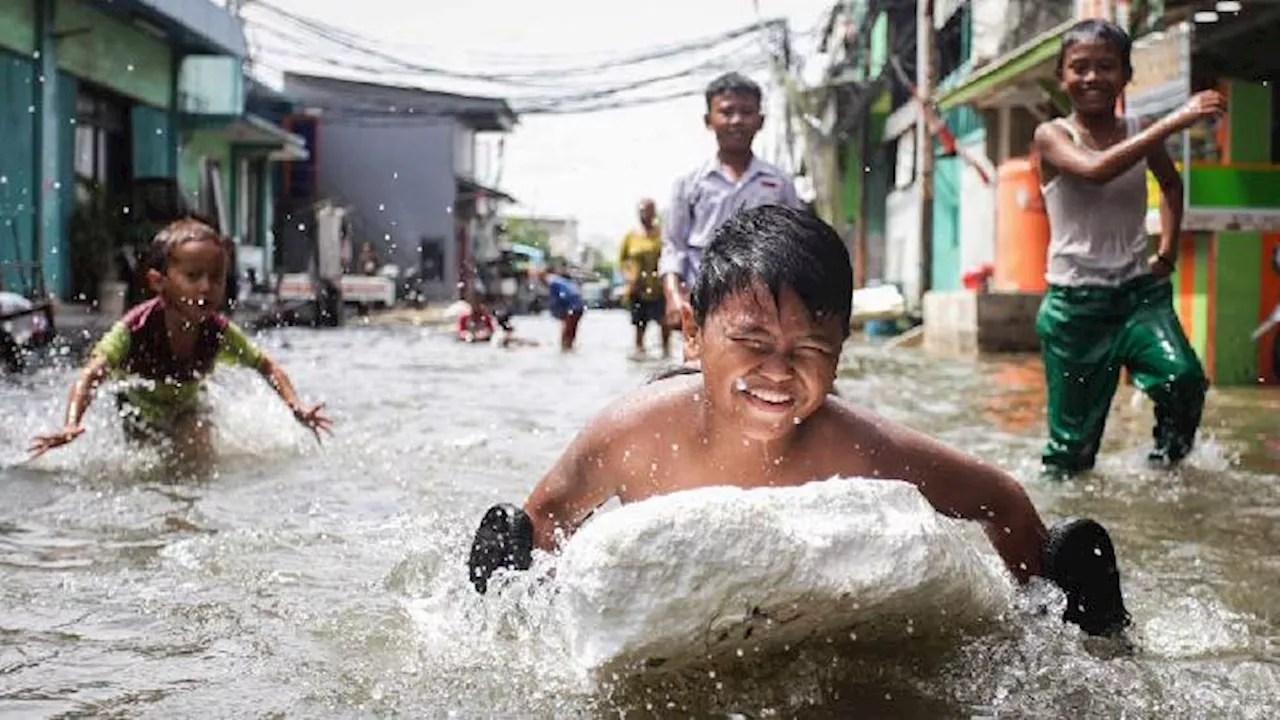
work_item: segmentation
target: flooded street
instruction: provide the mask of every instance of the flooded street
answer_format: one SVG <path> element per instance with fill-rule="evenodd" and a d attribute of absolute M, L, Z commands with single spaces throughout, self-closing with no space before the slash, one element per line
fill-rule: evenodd
<path fill-rule="evenodd" d="M 1106 523 L 1114 534 L 1134 626 L 1135 653 L 1123 655 L 1083 642 L 1075 629 L 1032 616 L 1013 618 L 1007 629 L 941 647 L 819 648 L 715 677 L 667 679 L 646 687 L 584 687 L 559 672 L 557 651 L 540 642 L 546 619 L 487 607 L 466 583 L 465 555 L 480 515 L 495 501 L 519 502 L 589 416 L 663 365 L 628 359 L 632 332 L 622 311 L 588 312 L 573 354 L 554 349 L 557 327 L 549 317 L 515 317 L 518 333 L 541 340 L 541 347 L 506 350 L 463 345 L 438 331 L 401 325 L 270 332 L 259 340 L 288 369 L 304 398 L 328 402 L 337 436 L 319 448 L 259 379 L 241 370 L 221 369 L 212 386 L 221 456 L 214 478 L 177 479 L 155 458 L 128 448 L 107 400 L 89 411 L 86 436 L 32 464 L 20 464 L 27 439 L 59 422 L 73 369 L 45 369 L 0 385 L 0 716 L 35 717 L 84 714 L 114 717 L 633 716 L 922 717 L 1273 717 L 1280 698 L 1280 396 L 1272 389 L 1211 390 L 1202 443 L 1184 468 L 1171 474 L 1145 469 L 1150 409 L 1121 390 L 1096 472 L 1065 485 L 1037 476 L 1044 425 L 1043 383 L 1037 360 L 969 361 L 850 345 L 837 389 L 846 397 L 1015 472 L 1047 519 L 1085 513 Z"/>

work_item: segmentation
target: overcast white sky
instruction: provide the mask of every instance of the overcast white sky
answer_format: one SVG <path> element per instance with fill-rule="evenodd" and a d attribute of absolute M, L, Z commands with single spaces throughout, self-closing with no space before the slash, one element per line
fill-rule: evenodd
<path fill-rule="evenodd" d="M 389 52 L 446 67 L 472 70 L 580 66 L 662 45 L 714 35 L 766 18 L 786 17 L 795 33 L 815 27 L 834 3 L 830 0 L 643 0 L 636 2 L 603 2 L 588 0 L 428 0 L 412 3 L 401 0 L 269 0 L 277 6 L 379 41 Z M 646 106 L 579 115 L 525 116 L 507 140 L 502 186 L 529 212 L 578 217 L 583 240 L 609 245 L 635 222 L 635 206 L 640 197 L 652 196 L 665 205 L 673 179 L 713 153 L 714 142 L 702 124 L 703 100 L 693 97 Z M 521 90 L 492 85 L 472 85 L 422 76 L 414 84 L 447 91 L 508 96 Z M 262 59 L 276 67 L 316 71 L 298 59 L 264 50 Z M 757 153 L 773 158 L 775 141 L 766 131 L 756 143 Z M 247 20 L 271 18 L 268 10 L 247 9 Z M 632 77 L 613 73 L 600 77 L 600 85 Z M 289 41 L 277 39 L 259 45 L 289 48 Z"/>

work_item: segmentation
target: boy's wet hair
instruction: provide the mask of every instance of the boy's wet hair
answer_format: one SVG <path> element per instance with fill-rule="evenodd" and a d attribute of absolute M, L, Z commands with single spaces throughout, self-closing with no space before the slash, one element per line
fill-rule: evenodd
<path fill-rule="evenodd" d="M 705 100 L 709 109 L 715 96 L 726 93 L 737 93 L 747 95 L 754 98 L 758 105 L 762 98 L 762 91 L 759 85 L 748 77 L 736 72 L 731 72 L 722 75 L 713 80 L 707 87 L 705 91 Z"/>
<path fill-rule="evenodd" d="M 211 226 L 197 217 L 187 216 L 171 222 L 154 236 L 149 248 L 147 266 L 162 273 L 166 271 L 170 257 L 178 246 L 187 242 L 198 241 L 213 241 L 228 255 L 230 251 L 229 244 L 224 237 Z"/>
<path fill-rule="evenodd" d="M 1067 30 L 1062 39 L 1055 70 L 1057 77 L 1062 78 L 1066 55 L 1069 48 L 1079 43 L 1100 42 L 1110 44 L 1118 53 L 1127 80 L 1132 78 L 1133 72 L 1131 61 L 1132 47 L 1132 39 L 1120 26 L 1107 20 L 1094 18 L 1080 21 Z"/>
<path fill-rule="evenodd" d="M 832 317 L 839 319 L 842 335 L 848 337 L 852 302 L 852 268 L 847 248 L 833 228 L 809 212 L 776 205 L 766 205 L 738 212 L 719 228 L 704 254 L 698 276 L 691 291 L 691 304 L 697 325 L 703 326 L 708 315 L 733 294 L 749 290 L 758 283 L 768 288 L 776 302 L 783 288 L 789 288 L 797 294 L 813 319 Z"/>

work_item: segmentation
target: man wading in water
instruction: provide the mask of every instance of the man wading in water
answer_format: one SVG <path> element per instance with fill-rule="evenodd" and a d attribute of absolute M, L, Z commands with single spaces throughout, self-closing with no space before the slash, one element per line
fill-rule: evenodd
<path fill-rule="evenodd" d="M 656 208 L 653 200 L 645 198 L 639 204 L 640 227 L 629 232 L 622 241 L 619 254 L 619 264 L 627 281 L 627 300 L 631 310 L 631 320 L 635 328 L 635 351 L 638 357 L 645 352 L 644 337 L 648 323 L 657 323 L 660 329 L 662 353 L 664 358 L 670 357 L 670 339 L 672 327 L 667 324 L 665 317 L 664 291 L 658 269 L 662 246 L 661 232 L 656 223 Z"/>

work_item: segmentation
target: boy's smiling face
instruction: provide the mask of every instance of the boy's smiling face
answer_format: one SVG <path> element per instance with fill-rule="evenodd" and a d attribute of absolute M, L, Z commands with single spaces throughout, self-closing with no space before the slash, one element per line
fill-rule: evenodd
<path fill-rule="evenodd" d="M 1079 41 L 1066 49 L 1063 55 L 1060 82 L 1062 88 L 1070 98 L 1074 109 L 1085 114 L 1100 114 L 1113 113 L 1117 99 L 1130 79 L 1131 72 L 1126 70 L 1119 50 L 1111 43 L 1104 40 Z"/>
<path fill-rule="evenodd" d="M 745 152 L 750 150 L 754 137 L 761 128 L 764 120 L 760 107 L 760 101 L 750 93 L 729 91 L 714 95 L 708 105 L 708 111 L 704 119 L 707 126 L 715 133 L 718 145 L 722 150 L 734 152 Z"/>
<path fill-rule="evenodd" d="M 798 295 L 789 286 L 782 289 L 776 302 L 767 287 L 757 284 L 750 289 L 732 294 L 707 315 L 704 325 L 699 328 L 686 307 L 686 350 L 690 359 L 700 360 L 708 399 L 715 415 L 737 427 L 750 439 L 761 441 L 781 440 L 822 406 L 833 385 L 843 339 L 838 317 L 812 318 Z"/>

